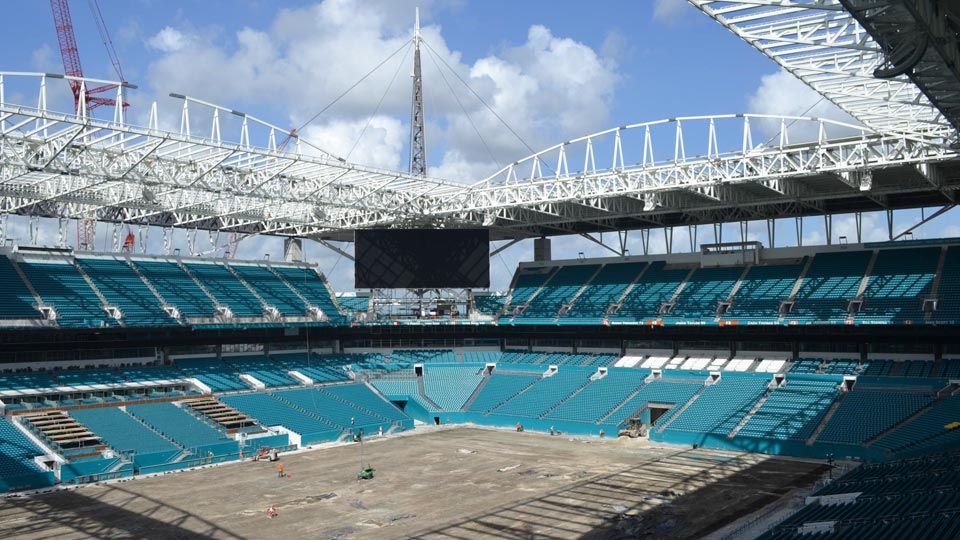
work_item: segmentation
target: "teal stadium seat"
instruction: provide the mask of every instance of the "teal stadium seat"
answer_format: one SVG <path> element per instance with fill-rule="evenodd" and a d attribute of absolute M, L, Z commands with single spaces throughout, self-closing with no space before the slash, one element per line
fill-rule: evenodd
<path fill-rule="evenodd" d="M 781 302 L 788 299 L 805 264 L 806 258 L 801 263 L 756 265 L 751 267 L 733 298 L 731 307 L 720 319 L 727 321 L 736 321 L 742 324 L 778 324 Z"/>
<path fill-rule="evenodd" d="M 125 260 L 98 258 L 77 258 L 76 262 L 90 278 L 110 304 L 118 307 L 122 314 L 122 323 L 126 326 L 167 326 L 179 324 L 163 308 L 160 302 Z"/>
<path fill-rule="evenodd" d="M 856 297 L 860 285 L 872 255 L 872 251 L 853 251 L 851 252 L 832 252 L 817 254 L 814 258 L 797 293 L 793 310 L 784 319 L 804 324 L 844 324 L 848 316 L 848 302 Z"/>
<path fill-rule="evenodd" d="M 894 323 L 922 323 L 924 319 L 922 308 L 924 298 L 929 298 L 941 251 L 940 247 L 896 250 L 880 250 L 864 293 L 864 303 L 861 310 L 856 316 L 857 323 L 885 324 Z"/>
<path fill-rule="evenodd" d="M 4 255 L 0 255 L 0 319 L 36 319 L 41 317 L 41 313 L 35 308 L 36 300 L 14 268 L 12 262 Z"/>
<path fill-rule="evenodd" d="M 624 299 L 621 309 L 615 314 L 609 317 L 610 322 L 629 323 L 637 323 L 660 319 L 659 311 L 662 304 L 670 300 L 683 280 L 690 272 L 689 268 L 666 268 L 662 261 L 653 262 Z"/>
<path fill-rule="evenodd" d="M 73 264 L 65 261 L 61 263 L 53 262 L 24 262 L 19 264 L 26 276 L 45 303 L 54 306 L 57 313 L 57 324 L 62 327 L 105 327 L 116 326 L 116 321 L 108 316 L 100 300 Z"/>
<path fill-rule="evenodd" d="M 229 307 L 235 317 L 264 317 L 264 308 L 260 303 L 250 292 L 242 282 L 222 264 L 218 263 L 207 264 L 194 262 L 190 262 L 185 265 L 204 285 L 211 294 L 223 305 Z"/>
<path fill-rule="evenodd" d="M 176 262 L 153 260 L 140 260 L 134 259 L 134 263 L 140 271 L 166 301 L 177 308 L 183 317 L 192 318 L 207 318 L 212 317 L 216 314 L 215 305 L 190 276 L 186 274 Z"/>
<path fill-rule="evenodd" d="M 302 317 L 307 314 L 307 306 L 282 280 L 267 267 L 246 264 L 230 263 L 231 268 L 264 299 L 267 304 L 276 308 L 282 316 Z"/>

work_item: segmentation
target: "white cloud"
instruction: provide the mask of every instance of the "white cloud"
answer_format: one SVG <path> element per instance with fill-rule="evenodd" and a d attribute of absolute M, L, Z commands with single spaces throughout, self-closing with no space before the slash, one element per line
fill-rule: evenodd
<path fill-rule="evenodd" d="M 654 19 L 661 22 L 672 23 L 680 19 L 683 15 L 687 7 L 686 0 L 654 0 Z"/>
<path fill-rule="evenodd" d="M 776 115 L 816 117 L 854 124 L 860 123 L 787 71 L 782 69 L 777 72 L 763 76 L 755 93 L 748 98 L 748 108 L 747 112 Z M 818 131 L 816 124 L 811 122 L 798 122 L 788 127 L 788 134 L 793 142 L 816 138 Z M 779 122 L 772 120 L 762 125 L 767 135 L 772 136 L 779 132 Z M 828 136 L 838 136 L 843 133 L 839 130 L 828 132 Z"/>
<path fill-rule="evenodd" d="M 166 26 L 156 34 L 147 40 L 147 45 L 162 52 L 170 53 L 179 51 L 183 49 L 189 44 L 190 40 L 185 34 L 178 30 L 169 26 Z"/>
<path fill-rule="evenodd" d="M 363 2 L 356 0 L 328 0 L 308 7 L 284 10 L 265 28 L 245 28 L 237 32 L 231 44 L 205 37 L 207 32 L 167 27 L 149 41 L 162 55 L 149 67 L 149 81 L 157 96 L 175 91 L 243 110 L 266 107 L 274 110 L 257 112 L 278 124 L 300 125 L 393 52 L 402 50 L 317 119 L 319 127 L 301 134 L 305 138 L 322 134 L 328 140 L 315 142 L 320 146 L 346 155 L 365 121 L 380 107 L 371 129 L 350 159 L 369 164 L 404 163 L 406 134 L 397 142 L 394 127 L 404 125 L 409 113 L 409 73 L 412 54 L 402 51 L 410 36 L 408 25 L 396 22 L 405 6 L 390 2 Z M 497 170 L 497 163 L 513 161 L 541 147 L 608 126 L 609 110 L 617 80 L 616 61 L 575 40 L 554 35 L 546 26 L 530 26 L 525 43 L 505 47 L 468 65 L 460 53 L 449 49 L 439 26 L 426 24 L 422 30 L 425 42 L 422 59 L 427 115 L 431 124 L 427 134 L 428 156 L 446 156 L 442 162 L 430 161 L 432 175 L 470 174 L 454 178 L 474 182 Z M 526 145 L 508 131 L 457 78 L 462 79 L 520 134 Z M 398 123 L 387 126 L 386 118 L 395 119 Z M 392 158 L 383 154 L 387 151 L 397 152 Z M 345 141 L 331 140 L 342 135 Z"/>
<path fill-rule="evenodd" d="M 406 131 L 398 119 L 379 115 L 366 120 L 334 120 L 321 125 L 310 126 L 303 131 L 303 137 L 328 152 L 351 161 L 359 161 L 366 165 L 396 170 L 401 168 L 401 157 Z"/>

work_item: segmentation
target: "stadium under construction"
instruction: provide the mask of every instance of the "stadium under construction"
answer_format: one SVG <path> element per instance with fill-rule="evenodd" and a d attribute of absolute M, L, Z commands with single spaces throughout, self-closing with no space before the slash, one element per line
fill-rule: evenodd
<path fill-rule="evenodd" d="M 514 161 L 486 179 L 431 177 L 427 165 L 420 53 L 431 49 L 417 22 L 407 45 L 414 52 L 409 171 L 365 167 L 322 150 L 292 130 L 195 96 L 172 93 L 181 129 L 163 129 L 161 104 L 153 103 L 146 126 L 126 122 L 131 82 L 88 78 L 70 68 L 67 1 L 52 0 L 66 74 L 0 72 L 0 537 L 258 538 L 263 537 L 374 538 L 960 538 L 960 237 L 913 238 L 912 232 L 955 209 L 960 188 L 960 9 L 948 0 L 688 0 L 694 7 L 850 115 L 852 121 L 745 113 L 682 117 L 628 124 L 566 141 Z M 284 257 L 250 260 L 175 249 L 174 230 L 230 237 L 282 236 Z M 336 292 L 320 267 L 304 258 L 304 240 L 319 242 L 354 264 L 356 292 Z M 508 291 L 490 290 L 490 261 L 498 252 L 531 239 L 535 256 L 515 267 Z M 610 256 L 599 258 L 552 249 L 553 238 L 586 238 Z M 886 215 L 886 240 L 865 241 L 861 221 L 870 211 Z M 30 222 L 31 242 L 7 241 L 8 215 Z M 814 221 L 824 227 L 824 245 L 803 245 L 803 226 Z M 74 110 L 47 106 L 53 88 L 70 89 Z M 37 246 L 40 223 L 60 229 L 58 246 Z M 97 226 L 113 230 L 113 249 L 93 250 Z M 833 234 L 837 215 L 855 216 L 855 235 Z M 923 208 L 920 222 L 896 223 L 898 210 Z M 149 231 L 164 236 L 161 252 L 146 252 Z M 777 237 L 785 222 L 797 232 L 794 246 Z"/>

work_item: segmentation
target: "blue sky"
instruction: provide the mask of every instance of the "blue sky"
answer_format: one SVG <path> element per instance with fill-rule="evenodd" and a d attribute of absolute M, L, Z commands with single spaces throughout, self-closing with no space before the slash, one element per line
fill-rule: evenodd
<path fill-rule="evenodd" d="M 528 146 L 536 149 L 608 127 L 684 115 L 748 112 L 800 114 L 815 104 L 811 114 L 844 119 L 839 111 L 683 0 L 615 0 L 590 3 L 568 1 L 422 0 L 424 38 L 435 53 L 423 53 L 430 174 L 472 181 L 493 173 L 499 165 L 525 156 Z M 166 94 L 180 92 L 251 113 L 282 126 L 300 125 L 409 38 L 415 2 L 403 0 L 327 0 L 274 2 L 266 0 L 99 0 L 127 79 L 140 87 L 132 96 L 131 121 L 144 123 L 150 102 L 157 100 L 166 126 L 177 122 L 177 104 Z M 406 168 L 411 57 L 398 55 L 303 131 L 304 137 L 354 161 L 391 168 Z M 7 0 L 4 12 L 16 14 L 17 25 L 8 25 L 0 36 L 1 70 L 63 71 L 47 1 Z M 115 77 L 86 1 L 72 0 L 71 7 L 85 72 L 89 77 Z M 324 248 L 308 242 L 307 257 L 324 267 L 338 290 L 352 287 L 352 266 Z M 532 257 L 532 242 L 524 242 L 504 252 L 491 266 L 494 288 L 505 288 L 517 261 Z M 602 249 L 582 238 L 555 240 L 555 258 L 603 254 Z M 282 249 L 275 238 L 252 238 L 242 242 L 240 256 L 257 258 L 268 252 L 277 257 Z M 454 72 L 468 82 L 524 139 L 516 140 L 453 76 Z M 960 234 L 951 217 L 920 234 Z M 880 216 L 865 219 L 868 238 L 879 239 L 885 232 Z M 822 220 L 812 220 L 805 230 L 807 243 L 823 241 Z M 852 218 L 839 218 L 834 234 L 851 234 Z M 23 220 L 13 220 L 9 236 L 26 235 Z M 56 231 L 48 223 L 40 240 L 54 244 Z M 792 221 L 778 229 L 785 243 L 791 243 Z M 149 249 L 157 250 L 160 232 L 151 232 Z M 174 242 L 185 247 L 186 234 L 180 232 Z M 109 242 L 107 230 L 100 230 L 101 242 Z M 687 245 L 679 230 L 676 245 Z M 454 90 L 438 75 L 443 71 Z M 206 232 L 198 242 L 209 244 Z"/>

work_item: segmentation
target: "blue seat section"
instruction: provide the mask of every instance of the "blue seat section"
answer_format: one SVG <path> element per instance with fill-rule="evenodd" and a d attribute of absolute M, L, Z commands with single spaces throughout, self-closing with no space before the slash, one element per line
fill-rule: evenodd
<path fill-rule="evenodd" d="M 671 412 L 681 407 L 698 391 L 703 387 L 702 377 L 698 381 L 694 377 L 684 378 L 671 377 L 665 376 L 650 382 L 639 389 L 637 393 L 609 415 L 602 423 L 617 426 L 626 421 L 633 415 L 641 410 L 650 403 L 654 403 L 662 405 L 674 405 Z M 669 418 L 667 412 L 656 422 L 659 426 Z"/>
<path fill-rule="evenodd" d="M 539 270 L 536 272 L 528 272 L 518 273 L 515 284 L 512 291 L 510 302 L 511 307 L 523 305 L 539 290 L 552 274 L 552 270 L 543 271 Z"/>
<path fill-rule="evenodd" d="M 301 317 L 307 315 L 307 306 L 282 280 L 267 267 L 241 264 L 230 263 L 231 268 L 264 299 L 267 304 L 273 306 L 284 316 L 297 316 Z"/>
<path fill-rule="evenodd" d="M 202 421 L 190 413 L 170 403 L 152 404 L 127 406 L 127 412 L 148 424 L 168 438 L 188 449 L 199 457 L 206 457 L 210 451 L 215 455 L 232 454 L 239 450 L 237 442 L 231 439 L 224 433 Z"/>
<path fill-rule="evenodd" d="M 920 323 L 925 319 L 922 307 L 924 298 L 929 298 L 941 252 L 940 247 L 899 250 L 883 250 L 879 252 L 864 292 L 864 303 L 855 320 L 860 323 Z"/>
<path fill-rule="evenodd" d="M 289 375 L 283 364 L 272 361 L 265 356 L 257 355 L 251 356 L 224 356 L 223 359 L 226 363 L 230 364 L 237 373 L 248 374 L 262 382 L 268 387 L 272 387 L 296 385 L 301 384 L 296 379 Z"/>
<path fill-rule="evenodd" d="M 264 307 L 242 282 L 225 266 L 217 263 L 210 264 L 194 263 L 185 263 L 189 271 L 194 274 L 221 304 L 229 307 L 235 317 L 262 317 L 264 313 Z"/>
<path fill-rule="evenodd" d="M 390 356 L 391 360 L 402 363 L 408 363 L 412 364 L 419 363 L 457 363 L 458 360 L 453 350 L 447 349 L 398 349 L 391 352 Z"/>
<path fill-rule="evenodd" d="M 88 386 L 102 384 L 121 384 L 128 381 L 118 371 L 111 369 L 89 369 L 85 370 L 79 370 L 57 371 L 52 373 L 62 386 Z"/>
<path fill-rule="evenodd" d="M 953 395 L 945 398 L 937 402 L 928 410 L 909 423 L 901 426 L 878 439 L 873 445 L 896 453 L 905 451 L 913 447 L 929 443 L 931 447 L 941 446 L 946 447 L 960 443 L 960 429 L 951 429 L 947 426 L 956 422 L 960 422 L 960 395 Z"/>
<path fill-rule="evenodd" d="M 693 273 L 676 299 L 676 303 L 671 313 L 663 316 L 664 323 L 683 324 L 712 324 L 716 322 L 717 316 L 717 309 L 719 302 L 727 300 L 743 271 L 743 267 L 707 267 L 699 269 Z"/>
<path fill-rule="evenodd" d="M 57 323 L 63 327 L 104 327 L 115 326 L 116 322 L 108 317 L 99 298 L 84 279 L 75 266 L 69 263 L 21 262 L 20 267 L 44 302 L 55 307 L 57 314 Z"/>
<path fill-rule="evenodd" d="M 737 426 L 766 391 L 771 379 L 769 375 L 764 376 L 751 374 L 728 373 L 723 375 L 720 380 L 704 388 L 696 400 L 667 426 L 667 431 L 683 431 L 726 435 Z"/>
<path fill-rule="evenodd" d="M 424 394 L 445 411 L 459 411 L 473 393 L 483 378 L 479 368 L 426 366 L 423 374 Z"/>
<path fill-rule="evenodd" d="M 853 501 L 845 504 L 822 504 L 816 499 L 758 538 L 764 540 L 815 540 L 831 538 L 842 539 L 900 540 L 905 539 L 943 540 L 960 538 L 960 472 L 960 454 L 955 452 L 907 460 L 861 466 L 816 492 L 814 496 L 859 493 Z M 833 533 L 811 533 L 801 529 L 806 523 L 833 522 Z"/>
<path fill-rule="evenodd" d="M 20 371 L 12 373 L 0 373 L 0 390 L 21 390 L 50 388 L 60 385 L 50 376 L 49 372 L 38 372 Z"/>
<path fill-rule="evenodd" d="M 945 359 L 947 358 L 941 360 L 940 364 L 935 375 L 937 377 L 951 379 L 960 379 L 960 359 Z"/>
<path fill-rule="evenodd" d="M 122 322 L 127 326 L 155 326 L 176 325 L 177 321 L 167 314 L 158 300 L 143 281 L 124 260 L 92 258 L 77 258 L 76 262 L 90 278 L 110 304 L 119 308 L 122 314 Z"/>
<path fill-rule="evenodd" d="M 346 384 L 321 387 L 320 392 L 331 396 L 359 410 L 371 413 L 390 422 L 408 419 L 400 410 L 385 401 L 363 384 Z"/>
<path fill-rule="evenodd" d="M 518 318 L 523 319 L 546 319 L 551 320 L 556 318 L 562 305 L 571 301 L 573 297 L 580 289 L 599 269 L 599 265 L 574 265 L 561 267 L 549 282 L 545 284 L 539 294 L 530 301 L 527 307 Z"/>
<path fill-rule="evenodd" d="M 406 378 L 402 379 L 375 379 L 370 381 L 373 386 L 387 398 L 393 400 L 407 399 L 417 403 L 425 410 L 430 411 L 434 410 L 433 406 L 423 398 L 420 394 L 418 382 L 415 378 Z M 443 407 L 441 410 L 450 410 Z"/>
<path fill-rule="evenodd" d="M 784 440 L 804 440 L 811 435 L 830 406 L 838 395 L 837 387 L 841 379 L 825 378 L 806 378 L 802 375 L 787 376 L 784 383 L 773 391 L 763 405 L 759 408 L 738 433 L 737 437 L 746 436 Z"/>
<path fill-rule="evenodd" d="M 4 255 L 0 255 L 0 319 L 34 319 L 42 316 L 35 306 L 36 300 L 14 268 L 12 262 Z"/>
<path fill-rule="evenodd" d="M 561 317 L 561 323 L 565 320 L 573 320 L 586 324 L 598 324 L 602 322 L 609 306 L 619 300 L 623 293 L 644 268 L 647 263 L 640 262 L 638 263 L 618 263 L 606 264 L 587 286 L 569 311 Z"/>
<path fill-rule="evenodd" d="M 509 364 L 535 364 L 546 354 L 542 352 L 534 352 L 511 350 L 507 350 L 502 353 L 499 362 Z"/>
<path fill-rule="evenodd" d="M 350 321 L 341 313 L 336 303 L 324 277 L 312 268 L 302 267 L 276 266 L 272 268 L 289 283 L 312 305 L 320 309 L 329 319 L 332 324 L 345 324 Z"/>
<path fill-rule="evenodd" d="M 860 444 L 901 422 L 932 402 L 934 397 L 928 393 L 915 391 L 908 392 L 879 389 L 863 388 L 858 384 L 844 396 L 842 401 L 826 426 L 819 436 L 817 441 L 853 444 Z"/>
<path fill-rule="evenodd" d="M 215 392 L 250 389 L 251 388 L 240 380 L 238 372 L 230 365 L 214 357 L 207 357 L 203 358 L 183 358 L 175 360 L 176 365 L 186 376 L 195 378 L 209 387 Z"/>
<path fill-rule="evenodd" d="M 135 265 L 167 302 L 177 307 L 183 317 L 193 318 L 204 317 L 213 317 L 215 313 L 215 307 L 212 301 L 188 274 L 175 262 L 171 262 L 151 260 L 133 260 Z"/>
<path fill-rule="evenodd" d="M 855 298 L 863 277 L 872 255 L 872 251 L 855 251 L 851 252 L 836 252 L 822 253 L 815 256 L 796 296 L 793 310 L 785 319 L 807 324 L 844 324 L 848 315 L 848 301 Z"/>
<path fill-rule="evenodd" d="M 491 414 L 537 418 L 545 414 L 556 405 L 562 402 L 572 393 L 589 382 L 591 372 L 584 370 L 568 370 L 560 369 L 552 376 L 542 378 L 525 391 L 507 401 L 490 412 Z"/>
<path fill-rule="evenodd" d="M 829 360 L 821 358 L 799 358 L 792 365 L 788 372 L 802 374 L 828 374 L 851 375 L 857 374 L 860 369 L 859 361 L 850 359 L 831 359 Z"/>
<path fill-rule="evenodd" d="M 503 309 L 506 296 L 490 294 L 492 295 L 474 295 L 474 308 L 481 313 L 491 315 L 498 314 Z"/>
<path fill-rule="evenodd" d="M 960 324 L 960 247 L 952 246 L 947 249 L 937 293 L 937 308 L 931 315 L 931 322 L 942 324 Z"/>
<path fill-rule="evenodd" d="M 469 407 L 468 411 L 485 412 L 498 406 L 528 386 L 541 378 L 541 374 L 533 372 L 529 373 L 499 373 L 495 370 Z"/>
<path fill-rule="evenodd" d="M 104 408 L 82 409 L 69 411 L 70 415 L 101 438 L 101 440 L 120 453 L 135 452 L 134 461 L 141 467 L 167 463 L 182 452 L 179 448 L 117 407 L 108 407 Z"/>
<path fill-rule="evenodd" d="M 43 455 L 42 451 L 10 422 L 6 418 L 0 417 L 0 492 L 11 490 L 32 489 L 52 485 L 55 480 L 52 473 L 41 469 L 34 461 L 34 457 Z"/>
<path fill-rule="evenodd" d="M 342 310 L 349 312 L 366 313 L 369 307 L 369 296 L 355 296 L 337 295 L 337 302 Z"/>
<path fill-rule="evenodd" d="M 461 351 L 461 358 L 464 363 L 477 363 L 479 364 L 494 363 L 500 362 L 502 354 L 500 351 Z"/>
<path fill-rule="evenodd" d="M 788 299 L 805 264 L 806 257 L 798 264 L 755 265 L 751 267 L 734 296 L 730 309 L 722 316 L 722 320 L 734 320 L 746 324 L 776 324 L 779 319 L 779 311 L 781 302 Z"/>
<path fill-rule="evenodd" d="M 267 394 L 261 393 L 248 393 L 221 396 L 220 400 L 227 405 L 234 408 L 255 419 L 263 426 L 282 426 L 300 435 L 302 444 L 310 444 L 321 441 L 334 440 L 339 436 L 342 430 L 329 422 L 302 410 L 297 409 Z"/>
<path fill-rule="evenodd" d="M 624 299 L 621 309 L 615 314 L 609 317 L 609 321 L 616 321 L 625 323 L 655 320 L 659 318 L 659 311 L 662 304 L 670 300 L 683 280 L 689 273 L 689 268 L 666 268 L 662 261 L 653 262 Z"/>
<path fill-rule="evenodd" d="M 126 367 L 120 368 L 124 378 L 132 382 L 143 382 L 182 379 L 184 375 L 181 371 L 171 366 L 145 366 L 141 367 Z"/>
<path fill-rule="evenodd" d="M 295 370 L 308 377 L 317 383 L 341 381 L 350 379 L 341 364 L 316 354 L 309 355 L 304 352 L 299 353 L 275 353 L 270 356 L 272 360 L 283 365 L 288 370 Z"/>
<path fill-rule="evenodd" d="M 934 362 L 930 360 L 886 360 L 873 358 L 869 360 L 864 369 L 862 375 L 869 377 L 896 377 L 923 378 L 932 376 L 933 372 Z"/>
<path fill-rule="evenodd" d="M 604 377 L 591 382 L 581 391 L 568 399 L 546 415 L 545 418 L 550 419 L 595 423 L 611 411 L 631 394 L 643 385 L 645 377 L 649 375 L 649 370 L 639 369 L 611 368 Z"/>

